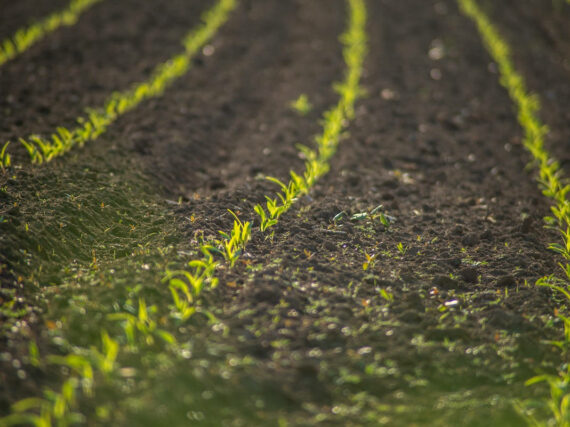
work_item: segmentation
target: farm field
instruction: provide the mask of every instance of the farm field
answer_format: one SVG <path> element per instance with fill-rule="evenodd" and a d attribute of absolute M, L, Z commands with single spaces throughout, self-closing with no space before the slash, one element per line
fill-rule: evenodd
<path fill-rule="evenodd" d="M 469 426 L 570 425 L 570 182 L 570 4 L 564 1 L 414 0 L 242 0 L 0 1 L 0 426 L 324 425 Z"/>

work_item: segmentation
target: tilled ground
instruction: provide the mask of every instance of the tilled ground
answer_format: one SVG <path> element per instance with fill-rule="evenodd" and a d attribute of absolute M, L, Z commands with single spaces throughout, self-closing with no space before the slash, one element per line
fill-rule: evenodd
<path fill-rule="evenodd" d="M 545 248 L 559 237 L 541 222 L 550 209 L 525 166 L 529 161 L 512 106 L 471 22 L 459 13 L 454 1 L 378 1 L 369 1 L 369 49 L 363 85 L 367 90 L 327 175 L 267 236 L 257 233 L 236 268 L 220 270 L 220 286 L 204 295 L 202 305 L 219 319 L 212 324 L 199 315 L 173 332 L 185 347 L 181 358 L 165 353 L 128 360 L 140 372 L 119 390 L 99 389 L 100 402 L 112 401 L 118 425 L 183 425 L 191 420 L 207 425 L 273 425 L 277 423 L 339 425 L 522 425 L 512 400 L 547 396 L 545 387 L 526 388 L 523 383 L 537 372 L 554 372 L 563 360 L 545 340 L 561 338 L 561 325 L 552 315 L 557 304 L 549 291 L 533 286 L 536 280 L 557 270 L 557 258 Z M 2 179 L 2 252 L 4 293 L 23 298 L 14 308 L 28 308 L 15 325 L 5 310 L 2 351 L 2 412 L 7 412 L 9 403 L 60 382 L 61 373 L 26 365 L 27 337 L 35 337 L 42 353 L 65 351 L 54 338 L 65 338 L 69 346 L 93 346 L 107 313 L 141 295 L 160 306 L 159 280 L 166 266 L 181 265 L 195 247 L 197 236 L 215 236 L 232 225 L 231 208 L 243 219 L 254 220 L 253 206 L 277 189 L 260 178 L 266 174 L 285 179 L 289 170 L 303 167 L 294 144 L 308 144 L 319 130 L 319 117 L 337 97 L 330 86 L 342 76 L 343 60 L 338 39 L 345 21 L 344 2 L 248 1 L 242 3 L 214 40 L 208 53 L 196 59 L 193 69 L 161 97 L 147 102 L 120 120 L 96 142 L 46 166 L 24 169 Z M 0 71 L 2 119 L 0 141 L 66 124 L 86 106 L 99 104 L 108 92 L 142 79 L 154 64 L 180 49 L 178 42 L 207 3 L 164 0 L 157 19 L 154 6 L 104 2 L 85 15 L 78 26 L 58 33 Z M 568 53 L 567 6 L 556 12 L 531 0 L 509 4 L 509 15 L 489 9 L 515 48 L 516 58 L 530 85 L 544 99 L 544 120 L 552 129 L 547 145 L 564 163 L 568 156 Z M 315 107 L 307 116 L 298 116 L 287 104 L 305 92 Z M 349 219 L 378 207 L 394 220 L 388 228 L 376 218 Z M 85 399 L 83 409 L 97 425 L 95 402 Z M 94 27 L 102 38 L 101 47 L 91 39 Z"/>

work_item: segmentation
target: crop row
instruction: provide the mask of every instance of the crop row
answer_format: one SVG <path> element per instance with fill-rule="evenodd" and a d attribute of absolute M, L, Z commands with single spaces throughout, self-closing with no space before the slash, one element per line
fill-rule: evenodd
<path fill-rule="evenodd" d="M 213 36 L 226 21 L 230 12 L 237 6 L 237 0 L 220 0 L 216 6 L 204 14 L 202 24 L 188 33 L 182 41 L 185 51 L 158 65 L 148 80 L 134 86 L 126 91 L 113 93 L 101 108 L 87 110 L 87 117 L 77 118 L 78 126 L 70 129 L 63 127 L 58 127 L 50 137 L 46 138 L 37 135 L 33 135 L 26 138 L 20 138 L 19 142 L 25 147 L 33 163 L 44 163 L 64 154 L 76 145 L 81 146 L 87 142 L 98 138 L 114 122 L 122 115 L 135 108 L 142 102 L 147 99 L 159 96 L 178 78 L 184 75 L 191 66 L 191 59 Z M 0 167 L 5 168 L 11 166 L 11 158 L 7 150 L 10 140 L 3 145 L 0 151 Z"/>
<path fill-rule="evenodd" d="M 60 389 L 47 391 L 44 398 L 31 398 L 22 400 L 14 405 L 12 414 L 2 420 L 6 424 L 30 423 L 37 426 L 68 425 L 81 420 L 83 416 L 77 412 L 79 390 L 87 398 L 93 397 L 97 382 L 111 381 L 120 369 L 120 355 L 129 349 L 135 349 L 134 353 L 142 353 L 142 349 L 161 344 L 175 358 L 180 351 L 175 337 L 158 321 L 161 317 L 156 306 L 150 306 L 140 297 L 136 314 L 124 312 L 109 315 L 108 320 L 121 323 L 123 333 L 119 336 L 113 336 L 106 330 L 101 331 L 101 345 L 86 349 L 75 348 L 68 356 L 48 356 L 41 362 L 36 344 L 31 343 L 30 358 L 37 363 L 66 366 L 71 373 Z M 300 149 L 307 155 L 304 172 L 300 175 L 292 173 L 290 184 L 280 184 L 284 187 L 280 197 L 280 214 L 271 216 L 274 225 L 279 216 L 289 209 L 301 194 L 306 193 L 329 168 L 328 161 L 337 149 L 343 131 L 354 114 L 354 103 L 361 93 L 360 84 L 363 63 L 366 53 L 366 10 L 364 0 L 346 0 L 349 13 L 348 28 L 341 38 L 346 66 L 344 80 L 335 86 L 339 96 L 339 102 L 324 114 L 323 132 L 316 138 L 317 147 L 315 151 L 305 148 Z M 218 259 L 225 259 L 227 267 L 231 268 L 244 250 L 253 232 L 251 222 L 242 222 L 231 210 L 234 218 L 232 229 L 226 232 L 219 231 L 221 238 L 201 243 L 200 249 L 201 258 L 189 261 L 187 271 L 166 271 L 163 282 L 167 284 L 172 300 L 172 309 L 168 316 L 176 322 L 183 322 L 201 309 L 197 302 L 205 286 L 217 286 L 216 271 L 223 264 Z M 225 10 L 229 3 L 221 0 L 217 10 Z"/>
<path fill-rule="evenodd" d="M 68 6 L 63 10 L 54 13 L 28 27 L 17 30 L 14 35 L 0 42 L 0 66 L 16 57 L 42 39 L 62 26 L 71 26 L 75 24 L 82 13 L 95 4 L 103 0 L 72 0 Z"/>
<path fill-rule="evenodd" d="M 523 77 L 516 69 L 511 58 L 511 49 L 490 20 L 474 0 L 458 0 L 462 11 L 475 21 L 486 49 L 497 64 L 501 77 L 500 82 L 507 90 L 518 111 L 518 120 L 524 131 L 524 147 L 532 156 L 540 189 L 544 195 L 552 201 L 551 211 L 553 215 L 545 218 L 547 226 L 556 229 L 561 236 L 562 243 L 551 243 L 548 248 L 561 255 L 564 261 L 559 264 L 563 272 L 562 278 L 553 275 L 539 279 L 536 285 L 548 287 L 559 292 L 570 302 L 570 201 L 568 197 L 570 193 L 570 184 L 564 175 L 559 163 L 545 148 L 544 139 L 549 130 L 541 121 L 538 115 L 540 109 L 539 98 L 527 90 Z M 545 381 L 549 384 L 551 391 L 551 399 L 548 405 L 558 425 L 568 425 L 570 421 L 570 365 L 561 368 L 559 376 L 545 375 L 532 378 L 528 384 Z M 558 313 L 565 327 L 565 343 L 559 345 L 566 356 L 570 342 L 570 319 Z M 532 417 L 531 411 L 522 410 L 536 426 L 541 424 Z"/>

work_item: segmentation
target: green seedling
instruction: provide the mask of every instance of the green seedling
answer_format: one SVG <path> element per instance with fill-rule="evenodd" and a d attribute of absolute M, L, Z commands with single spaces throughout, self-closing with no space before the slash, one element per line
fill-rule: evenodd
<path fill-rule="evenodd" d="M 6 142 L 0 151 L 0 168 L 4 173 L 11 165 L 11 157 L 9 153 L 8 155 L 7 149 L 10 144 L 10 142 Z"/>
<path fill-rule="evenodd" d="M 570 282 L 558 278 L 553 275 L 541 278 L 536 283 L 537 286 L 547 287 L 548 288 L 564 297 L 567 303 L 570 303 Z M 561 315 L 556 309 L 556 316 L 563 322 L 564 328 L 564 341 L 549 341 L 549 343 L 557 347 L 566 353 L 570 347 L 570 320 L 568 317 Z"/>
<path fill-rule="evenodd" d="M 139 301 L 139 306 L 138 315 L 134 315 L 129 313 L 115 313 L 107 316 L 109 320 L 119 321 L 123 321 L 123 327 L 128 344 L 133 347 L 137 347 L 139 344 L 137 337 L 141 336 L 143 344 L 152 345 L 155 343 L 155 338 L 159 338 L 165 342 L 171 344 L 175 343 L 176 341 L 173 335 L 166 331 L 158 328 L 157 321 L 153 319 L 150 315 L 156 312 L 156 306 L 147 307 L 146 303 L 142 297 Z"/>
<path fill-rule="evenodd" d="M 536 376 L 526 381 L 525 385 L 530 386 L 539 383 L 546 382 L 550 390 L 550 397 L 547 402 L 547 406 L 553 417 L 554 424 L 545 423 L 536 419 L 525 410 L 523 401 L 523 408 L 517 408 L 522 415 L 526 417 L 529 424 L 537 427 L 541 426 L 552 425 L 566 427 L 570 426 L 570 365 L 566 365 L 565 369 L 561 370 L 558 375 L 542 375 Z"/>
<path fill-rule="evenodd" d="M 370 213 L 371 218 L 374 220 L 378 219 L 383 226 L 387 229 L 391 226 L 392 223 L 396 221 L 396 218 L 387 214 L 386 215 L 383 211 L 384 208 L 383 205 L 378 205 L 377 207 L 373 209 Z"/>
<path fill-rule="evenodd" d="M 397 245 L 397 249 L 399 253 L 403 256 L 407 253 L 408 248 L 401 243 L 403 242 L 399 242 Z"/>
<path fill-rule="evenodd" d="M 298 113 L 303 116 L 307 115 L 312 109 L 312 105 L 309 100 L 308 96 L 305 94 L 301 94 L 296 100 L 291 102 L 290 105 L 292 109 Z"/>
<path fill-rule="evenodd" d="M 384 227 L 389 228 L 392 222 L 396 220 L 395 218 L 386 214 L 382 213 L 383 205 L 380 205 L 368 212 L 361 212 L 353 214 L 350 218 L 351 221 L 356 222 L 368 219 L 375 220 L 379 220 Z M 347 211 L 342 211 L 333 217 L 333 221 L 335 224 L 348 216 Z"/>
<path fill-rule="evenodd" d="M 347 212 L 346 211 L 342 211 L 333 217 L 333 221 L 335 224 L 348 216 Z"/>
<path fill-rule="evenodd" d="M 392 293 L 382 288 L 379 289 L 380 296 L 384 299 L 389 303 L 392 303 L 394 299 L 394 297 Z"/>
<path fill-rule="evenodd" d="M 222 231 L 218 231 L 224 239 L 218 242 L 218 245 L 225 259 L 229 262 L 232 268 L 240 255 L 241 251 L 245 249 L 247 243 L 251 237 L 251 222 L 242 223 L 234 212 L 228 209 L 228 211 L 234 216 L 234 226 L 230 234 Z"/>
<path fill-rule="evenodd" d="M 278 223 L 277 219 L 271 219 L 270 215 L 267 215 L 267 214 L 261 205 L 260 206 L 259 204 L 254 207 L 254 211 L 259 215 L 260 219 L 260 228 L 261 232 L 265 232 L 268 228 Z"/>
<path fill-rule="evenodd" d="M 360 221 L 365 219 L 369 217 L 368 213 L 364 212 L 362 213 L 357 213 L 352 215 L 350 219 L 352 221 Z"/>
<path fill-rule="evenodd" d="M 29 344 L 28 349 L 29 359 L 31 364 L 35 367 L 39 367 L 41 363 L 39 350 L 37 345 L 35 341 L 31 340 Z"/>
<path fill-rule="evenodd" d="M 369 254 L 365 252 L 366 261 L 363 263 L 362 267 L 363 271 L 365 271 L 369 269 L 374 267 L 376 256 L 376 254 L 370 255 Z"/>

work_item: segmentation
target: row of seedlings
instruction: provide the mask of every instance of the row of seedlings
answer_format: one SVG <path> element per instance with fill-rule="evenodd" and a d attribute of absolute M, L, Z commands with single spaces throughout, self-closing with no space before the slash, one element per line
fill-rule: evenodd
<path fill-rule="evenodd" d="M 537 95 L 529 92 L 522 75 L 518 72 L 513 64 L 511 50 L 508 43 L 501 35 L 496 27 L 475 0 L 458 0 L 461 11 L 475 22 L 485 47 L 497 65 L 500 73 L 500 82 L 508 92 L 517 109 L 519 123 L 524 132 L 523 145 L 532 157 L 539 187 L 542 192 L 551 202 L 550 208 L 552 215 L 545 218 L 546 225 L 560 233 L 561 242 L 551 243 L 548 248 L 561 255 L 563 260 L 559 263 L 561 274 L 554 274 L 538 279 L 536 285 L 550 288 L 564 297 L 567 303 L 570 303 L 570 199 L 570 183 L 564 175 L 559 163 L 548 151 L 545 146 L 545 137 L 549 131 L 539 118 L 540 104 Z M 547 405 L 557 425 L 568 425 L 570 421 L 570 365 L 566 363 L 561 366 L 558 375 L 542 375 L 531 378 L 526 384 L 530 385 L 540 382 L 547 382 L 551 393 Z M 558 343 L 565 359 L 570 347 L 570 318 L 558 313 L 556 313 L 564 326 L 564 342 Z M 533 425 L 542 425 L 533 415 L 528 405 L 522 404 L 519 409 Z"/>

